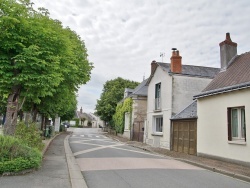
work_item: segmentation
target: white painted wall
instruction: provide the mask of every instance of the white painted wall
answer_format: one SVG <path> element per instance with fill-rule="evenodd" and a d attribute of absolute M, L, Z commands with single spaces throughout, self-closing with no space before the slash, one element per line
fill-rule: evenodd
<path fill-rule="evenodd" d="M 169 118 L 171 117 L 171 108 L 172 104 L 171 100 L 172 96 L 172 77 L 168 75 L 168 73 L 164 71 L 159 67 L 158 67 L 155 72 L 155 73 L 150 82 L 148 89 L 148 94 L 147 115 L 147 128 L 146 126 L 147 133 L 146 138 L 145 140 L 147 144 L 152 145 L 156 147 L 160 147 L 169 149 L 170 147 L 170 122 Z M 160 136 L 153 135 L 153 117 L 157 115 L 163 115 L 163 134 Z M 154 111 L 155 107 L 155 84 L 159 83 L 160 81 L 161 83 L 161 99 L 162 109 L 159 113 Z"/>
<path fill-rule="evenodd" d="M 211 79 L 207 78 L 194 77 L 190 77 L 181 75 L 173 75 L 173 94 L 172 101 L 173 99 L 172 115 L 174 115 L 182 110 L 187 106 L 193 101 L 193 96 L 199 94 L 211 81 Z"/>
<path fill-rule="evenodd" d="M 60 128 L 60 117 L 56 117 L 55 120 L 55 131 L 58 132 L 59 132 Z"/>
<path fill-rule="evenodd" d="M 147 119 L 147 132 L 145 140 L 147 144 L 168 149 L 170 149 L 171 130 L 170 129 L 170 118 L 176 113 L 178 113 L 191 103 L 193 100 L 193 96 L 201 92 L 207 85 L 210 81 L 212 80 L 208 78 L 192 77 L 181 75 L 169 75 L 167 72 L 163 71 L 161 67 L 157 67 L 157 68 L 149 84 L 148 91 L 148 96 Z M 154 116 L 158 115 L 163 115 L 163 134 L 159 136 L 154 135 L 153 132 L 154 132 L 153 127 Z M 162 109 L 159 113 L 154 111 L 155 107 L 155 84 L 160 83 L 161 81 L 161 97 Z"/>
<path fill-rule="evenodd" d="M 250 162 L 250 97 L 250 89 L 243 89 L 245 90 L 235 91 L 231 92 L 198 99 L 197 107 L 198 109 L 197 132 L 197 153 L 220 157 L 230 159 L 246 162 Z M 238 106 L 245 106 L 246 130 L 246 143 L 243 145 L 228 142 L 227 118 L 227 107 L 236 107 Z"/>

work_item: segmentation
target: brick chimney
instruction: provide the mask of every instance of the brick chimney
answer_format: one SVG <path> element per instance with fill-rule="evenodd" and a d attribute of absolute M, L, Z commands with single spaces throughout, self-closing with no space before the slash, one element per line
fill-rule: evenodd
<path fill-rule="evenodd" d="M 80 109 L 80 114 L 82 114 L 82 106 Z"/>
<path fill-rule="evenodd" d="M 228 64 L 232 58 L 236 55 L 237 55 L 237 43 L 233 42 L 232 41 L 230 37 L 230 33 L 226 33 L 226 37 L 225 41 L 223 41 L 219 44 L 220 46 L 220 53 L 221 65 L 221 69 L 226 69 L 228 65 Z"/>
<path fill-rule="evenodd" d="M 181 63 L 182 58 L 179 54 L 179 51 L 175 48 L 171 49 L 173 50 L 172 53 L 172 57 L 170 58 L 171 62 L 171 72 L 176 73 L 182 73 L 182 61 Z"/>
<path fill-rule="evenodd" d="M 155 60 L 154 59 L 151 63 L 151 76 L 153 74 L 157 67 L 158 66 Z"/>

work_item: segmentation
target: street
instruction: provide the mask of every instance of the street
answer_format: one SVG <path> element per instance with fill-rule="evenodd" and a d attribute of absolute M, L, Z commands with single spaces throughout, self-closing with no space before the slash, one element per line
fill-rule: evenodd
<path fill-rule="evenodd" d="M 245 182 L 210 171 L 182 162 L 173 159 L 173 158 L 161 156 L 141 150 L 113 140 L 108 138 L 96 129 L 87 128 L 79 129 L 69 129 L 74 131 L 69 140 L 69 144 L 89 188 L 124 188 L 131 187 L 135 188 L 142 187 L 146 188 L 157 187 L 209 187 L 213 188 L 218 187 L 233 187 L 250 187 L 249 183 Z"/>

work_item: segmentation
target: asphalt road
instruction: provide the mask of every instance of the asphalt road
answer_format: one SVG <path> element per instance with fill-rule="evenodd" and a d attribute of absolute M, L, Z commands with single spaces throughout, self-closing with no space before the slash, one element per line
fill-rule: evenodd
<path fill-rule="evenodd" d="M 72 129 L 73 133 L 70 138 L 69 141 L 71 149 L 81 170 L 85 180 L 89 188 L 137 188 L 150 188 L 154 187 L 159 188 L 167 187 L 184 188 L 204 187 L 209 188 L 223 187 L 228 188 L 234 188 L 238 187 L 243 188 L 249 188 L 250 184 L 224 175 L 213 172 L 182 162 L 172 159 L 174 158 L 165 157 L 146 152 L 142 150 L 128 146 L 122 143 L 109 139 L 99 132 L 98 129 Z"/>

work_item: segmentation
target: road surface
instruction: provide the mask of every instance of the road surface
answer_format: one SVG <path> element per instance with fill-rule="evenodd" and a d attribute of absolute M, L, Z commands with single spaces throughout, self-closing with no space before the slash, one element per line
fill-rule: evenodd
<path fill-rule="evenodd" d="M 69 140 L 70 146 L 87 184 L 89 188 L 148 188 L 157 187 L 162 188 L 164 187 L 187 188 L 201 187 L 214 188 L 218 187 L 233 188 L 239 187 L 244 188 L 249 188 L 250 184 L 246 182 L 213 172 L 182 162 L 173 159 L 173 158 L 161 156 L 132 147 L 120 142 L 117 142 L 107 137 L 100 132 L 100 129 L 90 129 L 84 128 L 82 129 L 72 129 L 73 133 Z"/>

